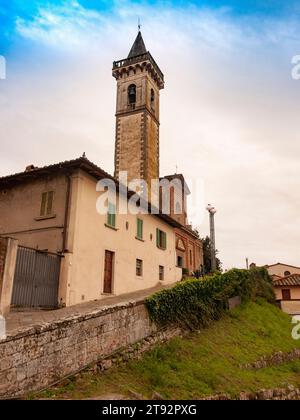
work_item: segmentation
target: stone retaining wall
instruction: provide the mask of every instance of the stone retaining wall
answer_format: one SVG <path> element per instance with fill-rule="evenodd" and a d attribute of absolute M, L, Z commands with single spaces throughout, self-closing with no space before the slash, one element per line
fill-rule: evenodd
<path fill-rule="evenodd" d="M 286 353 L 285 353 L 281 351 L 277 352 L 272 355 L 268 356 L 264 356 L 258 360 L 252 363 L 250 363 L 240 366 L 243 369 L 260 369 L 273 366 L 277 366 L 281 364 L 290 362 L 295 360 L 299 360 L 300 358 L 300 348 L 296 348 L 291 351 Z"/>
<path fill-rule="evenodd" d="M 286 388 L 262 389 L 256 392 L 243 392 L 239 394 L 236 398 L 232 398 L 229 394 L 218 394 L 214 396 L 203 398 L 205 400 L 300 400 L 300 389 L 296 388 L 292 385 L 288 385 Z"/>
<path fill-rule="evenodd" d="M 90 364 L 98 361 L 112 354 L 118 350 L 140 341 L 158 332 L 156 327 L 150 320 L 143 301 L 122 304 L 111 307 L 105 307 L 93 312 L 88 313 L 83 316 L 77 316 L 27 329 L 16 335 L 0 342 L 0 398 L 10 398 L 22 396 L 30 391 L 35 391 L 43 389 L 63 378 L 77 372 Z"/>

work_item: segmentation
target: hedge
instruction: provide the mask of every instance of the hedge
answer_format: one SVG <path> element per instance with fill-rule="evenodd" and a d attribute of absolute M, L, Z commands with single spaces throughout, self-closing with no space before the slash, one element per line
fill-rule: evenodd
<path fill-rule="evenodd" d="M 265 268 L 257 268 L 249 270 L 233 269 L 223 274 L 217 273 L 212 276 L 201 279 L 188 279 L 179 283 L 171 288 L 160 291 L 147 298 L 145 303 L 150 315 L 151 320 L 160 326 L 164 326 L 170 324 L 178 324 L 191 329 L 191 330 L 206 326 L 213 320 L 218 320 L 228 308 L 228 300 L 235 296 L 240 296 L 243 302 L 260 298 L 266 299 L 269 303 L 275 303 L 275 298 L 272 285 L 272 281 Z"/>

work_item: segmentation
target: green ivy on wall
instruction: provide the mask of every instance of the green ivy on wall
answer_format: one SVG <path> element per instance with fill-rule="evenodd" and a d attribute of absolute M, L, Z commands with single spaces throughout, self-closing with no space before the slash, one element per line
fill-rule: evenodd
<path fill-rule="evenodd" d="M 146 306 L 148 310 L 152 321 L 161 326 L 172 324 L 177 324 L 191 329 L 191 330 L 208 325 L 211 321 L 219 319 L 228 308 L 228 299 L 236 296 L 240 296 L 243 302 L 257 299 L 258 297 L 266 299 L 268 302 L 275 303 L 275 298 L 272 285 L 272 281 L 265 268 L 256 268 L 249 270 L 233 269 L 223 274 L 219 273 L 212 276 L 201 279 L 189 279 L 184 281 L 169 289 L 163 290 L 158 292 L 146 299 Z"/>

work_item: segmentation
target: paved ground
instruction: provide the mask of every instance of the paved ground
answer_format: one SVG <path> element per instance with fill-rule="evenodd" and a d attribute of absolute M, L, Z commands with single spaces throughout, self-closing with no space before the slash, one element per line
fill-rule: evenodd
<path fill-rule="evenodd" d="M 57 320 L 63 319 L 70 316 L 82 315 L 88 312 L 97 310 L 99 308 L 106 306 L 112 306 L 120 303 L 124 303 L 131 301 L 140 300 L 163 288 L 160 284 L 159 286 L 141 291 L 123 295 L 106 297 L 100 300 L 90 302 L 76 305 L 71 307 L 51 311 L 35 310 L 20 310 L 11 312 L 6 318 L 7 328 L 7 334 L 10 335 L 19 332 L 28 327 L 46 323 L 50 323 Z"/>

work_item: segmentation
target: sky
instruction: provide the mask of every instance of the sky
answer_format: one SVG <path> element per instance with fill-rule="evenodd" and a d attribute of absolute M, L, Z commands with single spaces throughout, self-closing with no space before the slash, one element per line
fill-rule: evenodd
<path fill-rule="evenodd" d="M 144 41 L 165 75 L 166 85 L 161 94 L 161 124 L 160 135 L 161 157 L 160 175 L 175 173 L 176 168 L 193 184 L 199 181 L 204 189 L 202 198 L 193 204 L 190 220 L 203 237 L 209 232 L 206 204 L 211 203 L 216 207 L 216 243 L 224 268 L 244 267 L 246 257 L 258 264 L 271 264 L 279 261 L 300 266 L 300 205 L 299 158 L 300 152 L 299 129 L 300 81 L 292 78 L 292 57 L 300 54 L 300 5 L 298 1 L 229 0 L 177 1 L 82 0 L 46 1 L 0 0 L 0 54 L 6 58 L 6 80 L 0 80 L 0 176 L 22 171 L 29 164 L 40 166 L 79 157 L 85 152 L 88 158 L 107 171 L 113 174 L 116 84 L 111 74 L 112 62 L 126 57 L 137 34 L 137 22 L 140 17 Z"/>

